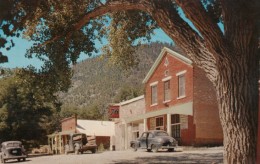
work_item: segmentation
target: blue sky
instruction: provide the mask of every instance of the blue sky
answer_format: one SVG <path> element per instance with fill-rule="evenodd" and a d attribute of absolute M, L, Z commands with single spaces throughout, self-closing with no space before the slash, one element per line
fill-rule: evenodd
<path fill-rule="evenodd" d="M 24 39 L 20 38 L 14 38 L 14 41 L 15 45 L 11 50 L 7 51 L 4 49 L 2 49 L 3 53 L 4 54 L 8 56 L 8 60 L 10 60 L 6 63 L 2 63 L 1 62 L 0 67 L 11 68 L 22 67 L 26 67 L 30 65 L 37 67 L 35 68 L 40 68 L 43 63 L 39 60 L 36 58 L 29 59 L 25 57 L 26 50 L 32 45 L 32 42 L 30 42 Z M 159 29 L 155 31 L 155 35 L 153 35 L 152 40 L 153 42 L 158 41 L 162 42 L 173 43 L 173 41 L 161 30 Z M 81 55 L 79 61 L 83 60 L 88 57 L 85 55 Z M 100 45 L 97 45 L 97 47 L 100 47 Z"/>

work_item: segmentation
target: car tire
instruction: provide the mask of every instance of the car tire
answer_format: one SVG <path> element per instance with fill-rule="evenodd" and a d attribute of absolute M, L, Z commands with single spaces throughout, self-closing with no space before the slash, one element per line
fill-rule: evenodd
<path fill-rule="evenodd" d="M 92 149 L 91 151 L 93 154 L 96 153 L 96 149 Z"/>
<path fill-rule="evenodd" d="M 21 160 L 20 158 L 17 159 L 19 163 Z"/>
<path fill-rule="evenodd" d="M 1 156 L 1 163 L 5 163 L 5 161 Z"/>
<path fill-rule="evenodd" d="M 132 146 L 131 146 L 134 152 L 138 151 L 137 150 L 137 145 L 136 144 L 132 144 Z"/>
<path fill-rule="evenodd" d="M 23 158 L 23 161 L 26 161 L 26 158 Z"/>
<path fill-rule="evenodd" d="M 147 152 L 151 152 L 151 149 L 147 149 Z"/>
<path fill-rule="evenodd" d="M 174 148 L 170 148 L 169 150 L 168 148 L 168 152 L 173 152 L 174 150 Z"/>
<path fill-rule="evenodd" d="M 151 148 L 152 148 L 152 152 L 156 153 L 157 151 L 158 153 L 158 147 L 156 145 L 152 145 Z"/>

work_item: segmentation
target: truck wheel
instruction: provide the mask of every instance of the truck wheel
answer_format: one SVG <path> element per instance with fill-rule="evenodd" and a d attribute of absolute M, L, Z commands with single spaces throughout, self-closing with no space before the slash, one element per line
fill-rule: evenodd
<path fill-rule="evenodd" d="M 96 149 L 92 149 L 91 151 L 93 154 L 96 153 Z"/>

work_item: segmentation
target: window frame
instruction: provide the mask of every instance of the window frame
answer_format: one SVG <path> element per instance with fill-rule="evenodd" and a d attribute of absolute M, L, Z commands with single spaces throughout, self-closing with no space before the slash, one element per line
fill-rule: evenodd
<path fill-rule="evenodd" d="M 164 98 L 163 103 L 166 103 L 170 101 L 171 99 L 171 82 L 170 84 L 171 81 L 170 80 L 166 80 L 166 82 L 165 80 L 163 84 L 164 86 Z M 166 89 L 166 84 L 168 84 L 167 87 Z"/>
<path fill-rule="evenodd" d="M 181 138 L 181 125 L 180 118 L 180 114 L 174 114 L 172 115 L 171 116 L 171 133 L 172 137 L 177 138 Z"/>
<path fill-rule="evenodd" d="M 176 74 L 178 81 L 178 95 L 177 99 L 180 99 L 186 97 L 186 73 L 187 71 L 185 70 L 183 71 L 182 71 Z"/>
<path fill-rule="evenodd" d="M 151 106 L 153 106 L 158 104 L 158 84 L 157 86 L 158 82 L 154 82 L 156 83 L 152 83 L 150 86 L 151 92 Z"/>
<path fill-rule="evenodd" d="M 158 128 L 161 130 L 165 129 L 164 128 L 164 117 L 162 116 L 157 116 L 159 117 L 155 117 L 155 129 L 159 129 Z M 157 125 L 157 119 L 159 119 L 159 124 L 161 125 Z M 162 121 L 162 125 L 160 124 Z M 161 119 L 163 120 L 160 120 Z"/>

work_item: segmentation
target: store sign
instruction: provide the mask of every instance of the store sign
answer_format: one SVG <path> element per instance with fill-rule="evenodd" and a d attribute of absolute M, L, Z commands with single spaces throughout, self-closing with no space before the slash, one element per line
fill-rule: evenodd
<path fill-rule="evenodd" d="M 109 118 L 119 118 L 119 106 L 110 106 L 108 111 L 109 113 Z"/>

